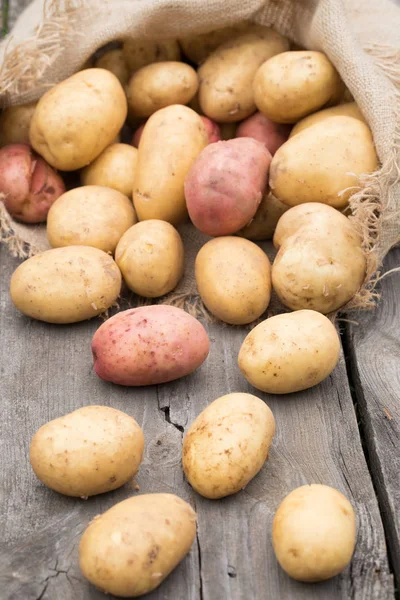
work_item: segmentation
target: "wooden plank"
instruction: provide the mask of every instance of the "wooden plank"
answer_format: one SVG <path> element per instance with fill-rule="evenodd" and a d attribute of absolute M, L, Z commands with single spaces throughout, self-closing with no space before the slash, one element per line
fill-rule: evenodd
<path fill-rule="evenodd" d="M 382 512 L 394 573 L 400 583 L 400 475 L 399 464 L 400 428 L 400 272 L 383 278 L 381 285 L 382 299 L 374 312 L 359 314 L 355 317 L 359 325 L 349 325 L 348 330 L 350 358 L 356 396 L 372 473 Z M 385 269 L 389 270 L 400 266 L 400 249 L 393 249 L 385 261 Z"/>
<path fill-rule="evenodd" d="M 4 600 L 71 600 L 85 600 L 106 598 L 82 579 L 77 563 L 77 548 L 81 532 L 92 517 L 135 492 L 129 487 L 85 501 L 63 497 L 41 486 L 31 471 L 28 458 L 29 442 L 34 432 L 42 423 L 86 404 L 105 404 L 124 410 L 136 418 L 145 431 L 146 447 L 144 462 L 137 479 L 141 492 L 172 491 L 191 501 L 198 513 L 198 544 L 168 580 L 148 598 L 173 600 L 257 600 L 261 598 L 332 600 L 355 598 L 385 600 L 393 597 L 393 586 L 387 563 L 384 538 L 376 500 L 362 451 L 343 361 L 328 380 L 312 390 L 283 398 L 258 394 L 267 400 L 277 419 L 277 433 L 268 463 L 244 492 L 220 501 L 208 501 L 197 496 L 184 481 L 180 463 L 182 435 L 194 417 L 213 399 L 231 391 L 253 391 L 242 377 L 236 365 L 237 354 L 246 330 L 213 324 L 209 328 L 212 344 L 210 357 L 200 370 L 187 378 L 157 388 L 129 389 L 102 382 L 93 372 L 89 341 L 99 321 L 61 327 L 30 321 L 15 311 L 8 296 L 8 280 L 18 261 L 9 259 L 3 246 L 0 250 L 0 308 L 2 398 L 0 496 L 2 515 L 0 522 L 0 586 Z M 358 537 L 356 553 L 350 567 L 340 576 L 319 585 L 305 585 L 294 582 L 279 569 L 272 551 L 270 533 L 274 511 L 285 495 L 297 485 L 321 481 L 342 490 L 353 502 L 358 516 Z"/>

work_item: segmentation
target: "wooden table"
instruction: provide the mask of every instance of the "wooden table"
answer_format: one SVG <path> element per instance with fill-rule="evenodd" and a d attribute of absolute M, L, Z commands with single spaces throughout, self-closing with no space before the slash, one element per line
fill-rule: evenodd
<path fill-rule="evenodd" d="M 257 394 L 264 398 L 275 414 L 277 430 L 268 462 L 254 480 L 238 495 L 218 501 L 208 501 L 195 494 L 184 479 L 180 463 L 182 438 L 193 418 L 214 399 L 231 391 L 254 391 L 241 376 L 236 364 L 237 354 L 246 330 L 206 324 L 212 341 L 209 359 L 195 374 L 170 384 L 132 390 L 103 382 L 93 373 L 90 342 L 99 320 L 63 327 L 28 320 L 13 308 L 8 292 L 9 278 L 19 261 L 11 258 L 4 247 L 0 247 L 0 340 L 1 407 L 0 438 L 0 599 L 7 600 L 100 600 L 107 597 L 84 581 L 77 564 L 77 548 L 81 533 L 92 517 L 137 492 L 128 484 L 121 489 L 86 501 L 63 497 L 42 486 L 32 472 L 28 459 L 30 441 L 37 428 L 47 421 L 90 403 L 115 407 L 135 417 L 145 431 L 146 445 L 144 459 L 137 480 L 141 492 L 174 492 L 190 502 L 198 513 L 198 536 L 189 555 L 158 590 L 147 596 L 151 600 L 286 600 L 393 599 L 395 592 L 394 578 L 400 581 L 400 468 L 399 454 L 400 428 L 400 276 L 389 276 L 381 282 L 383 298 L 376 311 L 352 316 L 359 324 L 341 322 L 343 350 L 339 365 L 327 380 L 311 390 L 285 397 Z M 356 551 L 350 566 L 340 575 L 326 583 L 304 585 L 291 580 L 278 566 L 271 547 L 271 526 L 274 512 L 285 495 L 297 486 L 315 481 L 339 488 L 352 502 L 357 512 L 358 532 Z M 400 249 L 393 250 L 385 262 L 387 270 L 400 264 Z M 26 2 L 12 2 L 9 13 L 11 24 L 20 6 Z"/>

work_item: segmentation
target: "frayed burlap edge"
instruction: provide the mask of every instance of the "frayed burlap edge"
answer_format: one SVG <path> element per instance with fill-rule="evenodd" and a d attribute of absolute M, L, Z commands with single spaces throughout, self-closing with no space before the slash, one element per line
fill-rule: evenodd
<path fill-rule="evenodd" d="M 18 235 L 14 231 L 11 218 L 2 201 L 5 195 L 0 193 L 0 243 L 6 244 L 11 255 L 16 258 L 27 259 L 41 252 L 34 246 L 29 244 Z"/>

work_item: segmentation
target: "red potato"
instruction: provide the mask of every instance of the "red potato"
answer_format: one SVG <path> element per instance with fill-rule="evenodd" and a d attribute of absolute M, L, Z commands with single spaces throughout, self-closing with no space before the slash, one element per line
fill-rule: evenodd
<path fill-rule="evenodd" d="M 236 133 L 236 137 L 249 137 L 255 139 L 264 144 L 271 154 L 273 156 L 280 146 L 288 139 L 291 129 L 291 125 L 279 124 L 274 122 L 260 112 L 257 112 L 246 119 L 239 124 Z"/>
<path fill-rule="evenodd" d="M 206 128 L 208 136 L 209 142 L 210 144 L 216 142 L 221 141 L 221 134 L 220 129 L 217 123 L 216 123 L 207 117 L 203 116 L 201 116 L 201 118 Z"/>
<path fill-rule="evenodd" d="M 248 224 L 255 214 L 260 203 L 267 183 L 271 155 L 262 143 L 250 138 L 239 138 L 227 141 L 223 141 L 207 146 L 199 155 L 188 174 L 185 183 L 185 197 L 190 218 L 196 227 L 204 233 L 213 236 L 229 235 L 235 233 Z"/>
<path fill-rule="evenodd" d="M 203 363 L 209 353 L 209 341 L 206 331 L 199 321 L 181 309 L 165 305 L 152 305 L 124 311 L 117 314 L 102 324 L 95 334 L 92 341 L 92 349 L 95 371 L 101 379 L 125 386 L 138 386 L 158 384 L 174 380 L 189 374 Z"/>
<path fill-rule="evenodd" d="M 11 216 L 24 223 L 38 223 L 46 221 L 48 211 L 57 198 L 65 192 L 65 185 L 60 175 L 48 165 L 46 161 L 38 155 L 26 144 L 11 144 L 0 149 L 0 193 L 5 194 L 4 204 Z"/>

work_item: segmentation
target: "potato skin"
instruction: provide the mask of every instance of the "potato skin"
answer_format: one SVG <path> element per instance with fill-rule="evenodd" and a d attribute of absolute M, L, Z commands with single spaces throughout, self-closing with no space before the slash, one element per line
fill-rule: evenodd
<path fill-rule="evenodd" d="M 201 323 L 181 309 L 165 305 L 152 305 L 120 312 L 106 321 L 96 332 L 92 341 L 92 349 L 95 371 L 101 379 L 122 385 L 131 386 L 153 385 L 170 381 L 187 375 L 199 367 L 207 357 L 209 350 L 209 340 L 206 332 Z"/>
<path fill-rule="evenodd" d="M 211 499 L 217 499 L 240 492 L 260 470 L 267 459 L 269 450 L 275 431 L 275 422 L 272 412 L 264 402 L 255 396 L 245 393 L 232 393 L 216 399 L 196 418 L 187 431 L 183 444 L 183 469 L 190 484 L 199 494 Z"/>
<path fill-rule="evenodd" d="M 200 116 L 187 106 L 173 105 L 155 112 L 147 121 L 140 140 L 136 173 L 134 181 L 133 201 L 139 220 L 158 219 L 167 221 L 175 226 L 187 219 L 187 211 L 184 190 L 184 181 L 194 161 L 208 142 L 208 135 Z"/>
<path fill-rule="evenodd" d="M 339 75 L 327 57 L 322 52 L 308 51 L 288 51 L 271 58 L 262 64 L 255 75 L 253 83 L 254 100 L 258 109 L 270 119 L 277 123 L 294 123 L 309 114 L 321 108 L 327 103 L 339 97 L 344 92 L 344 86 Z"/>
<path fill-rule="evenodd" d="M 125 60 L 124 54 L 122 49 L 113 49 L 104 53 L 95 63 L 95 67 L 105 69 L 113 73 L 118 79 L 123 87 L 127 85 L 129 80 L 130 72 Z"/>
<path fill-rule="evenodd" d="M 223 141 L 210 145 L 202 151 L 193 164 L 185 181 L 185 195 L 188 212 L 193 224 L 201 231 L 211 236 L 229 235 L 236 232 L 249 223 L 256 212 L 266 187 L 271 156 L 267 149 L 259 142 L 250 138 L 238 138 L 233 140 Z"/>
<path fill-rule="evenodd" d="M 203 63 L 214 50 L 222 44 L 242 33 L 246 30 L 252 27 L 249 23 L 243 22 L 232 26 L 220 28 L 206 33 L 184 37 L 179 40 L 180 45 L 185 55 L 192 62 L 199 65 Z"/>
<path fill-rule="evenodd" d="M 284 213 L 290 209 L 290 207 L 284 204 L 279 200 L 268 190 L 264 195 L 262 200 L 253 218 L 250 223 L 238 232 L 238 235 L 247 239 L 254 241 L 259 241 L 272 239 L 277 224 Z"/>
<path fill-rule="evenodd" d="M 314 582 L 326 580 L 340 573 L 350 562 L 354 551 L 356 540 L 356 521 L 353 508 L 347 498 L 337 490 L 329 486 L 318 484 L 311 484 L 297 488 L 287 495 L 278 508 L 273 521 L 272 538 L 275 555 L 280 565 L 290 577 L 302 582 Z"/>
<path fill-rule="evenodd" d="M 28 259 L 16 268 L 12 276 L 10 284 L 10 296 L 16 308 L 29 317 L 46 322 L 60 324 L 73 323 L 93 318 L 108 309 L 115 301 L 120 293 L 121 283 L 121 274 L 116 264 L 110 256 L 97 248 L 82 246 L 72 246 L 68 247 L 52 249 Z"/>
<path fill-rule="evenodd" d="M 198 72 L 200 82 L 199 93 L 199 100 L 201 108 L 205 115 L 218 122 L 235 122 L 244 119 L 252 114 L 256 109 L 252 87 L 252 82 L 256 72 L 260 65 L 269 58 L 288 49 L 288 41 L 270 28 L 255 25 L 247 32 L 219 46 L 203 63 Z"/>
<path fill-rule="evenodd" d="M 123 89 L 119 81 L 109 70 L 93 68 L 78 72 L 50 89 L 39 101 L 32 119 L 30 129 L 30 142 L 34 149 L 45 158 L 49 164 L 56 168 L 66 171 L 76 170 L 87 165 L 97 158 L 106 147 L 113 142 L 120 130 L 127 116 L 127 100 Z"/>
<path fill-rule="evenodd" d="M 273 156 L 281 145 L 288 139 L 290 131 L 290 126 L 274 123 L 259 111 L 249 117 L 239 124 L 236 131 L 236 137 L 250 137 L 264 144 L 269 152 Z"/>
<path fill-rule="evenodd" d="M 116 489 L 128 482 L 137 472 L 142 459 L 144 444 L 143 432 L 135 420 L 124 412 L 105 406 L 86 406 L 64 416 L 53 420 L 45 424 L 35 433 L 30 446 L 30 461 L 35 474 L 46 486 L 64 495 L 84 498 Z"/>
<path fill-rule="evenodd" d="M 338 362 L 340 351 L 340 340 L 335 328 L 329 319 L 317 312 L 309 310 L 301 310 L 296 312 L 277 315 L 263 321 L 248 334 L 241 347 L 238 358 L 239 367 L 248 382 L 258 389 L 273 394 L 285 394 L 307 389 L 323 381 L 333 370 Z"/>
<path fill-rule="evenodd" d="M 326 119 L 297 134 L 280 147 L 271 162 L 269 183 L 272 191 L 276 197 L 286 204 L 292 206 L 307 202 L 321 202 L 337 208 L 344 208 L 358 183 L 358 175 L 375 171 L 379 167 L 371 133 L 367 125 L 359 120 L 344 116 L 335 116 Z"/>
<path fill-rule="evenodd" d="M 137 220 L 132 203 L 127 197 L 114 189 L 98 186 L 83 186 L 71 190 L 60 196 L 50 209 L 47 222 L 47 234 L 50 245 L 54 248 L 74 245 L 91 246 L 107 252 L 113 253 L 121 237 Z"/>
<path fill-rule="evenodd" d="M 138 223 L 125 232 L 119 242 L 116 250 L 115 259 L 119 268 L 128 287 L 137 294 L 147 298 L 161 297 L 174 289 L 183 275 L 184 269 L 184 247 L 180 236 L 174 227 L 165 221 L 155 220 L 146 220 Z"/>
<path fill-rule="evenodd" d="M 170 105 L 179 104 L 185 105 L 196 95 L 199 83 L 196 71 L 187 64 L 175 61 L 153 63 L 142 68 L 132 75 L 127 88 L 128 105 L 131 117 L 148 117 L 157 111 Z"/>
<path fill-rule="evenodd" d="M 350 102 L 341 104 L 318 111 L 304 118 L 295 125 L 292 129 L 289 136 L 290 138 L 311 126 L 331 116 L 347 116 L 355 118 L 367 124 L 367 123 L 359 108 L 355 102 Z"/>
<path fill-rule="evenodd" d="M 83 575 L 100 590 L 121 597 L 137 597 L 154 590 L 173 570 L 190 550 L 196 534 L 196 514 L 188 503 L 173 494 L 146 494 L 129 498 L 117 504 L 91 522 L 81 538 L 79 549 L 79 562 Z"/>
<path fill-rule="evenodd" d="M 3 202 L 11 216 L 17 220 L 26 223 L 40 223 L 46 221 L 49 209 L 58 197 L 65 192 L 65 186 L 61 176 L 57 173 L 39 156 L 26 144 L 10 144 L 0 149 L 0 193 L 4 194 Z"/>
<path fill-rule="evenodd" d="M 195 262 L 195 276 L 199 293 L 205 305 L 211 313 L 223 321 L 235 325 L 251 323 L 265 312 L 270 300 L 271 286 L 270 264 L 267 256 L 257 245 L 245 239 L 227 236 L 214 239 L 208 242 L 200 249 Z"/>
<path fill-rule="evenodd" d="M 201 116 L 202 121 L 207 131 L 209 144 L 221 141 L 221 134 L 219 125 L 207 117 Z"/>
<path fill-rule="evenodd" d="M 133 183 L 135 175 L 138 155 L 137 149 L 128 144 L 116 143 L 107 147 L 92 163 L 82 170 L 80 175 L 82 184 L 86 186 L 91 185 L 102 186 L 114 189 L 127 196 L 131 197 L 133 190 Z"/>
<path fill-rule="evenodd" d="M 123 52 L 125 60 L 131 72 L 136 71 L 141 68 L 152 63 L 167 61 L 179 61 L 181 56 L 179 44 L 176 40 L 160 40 L 126 39 L 123 45 Z"/>
<path fill-rule="evenodd" d="M 30 123 L 36 107 L 36 101 L 28 104 L 18 106 L 14 106 L 4 109 L 0 115 L 0 147 L 16 143 L 24 143 L 29 144 L 29 133 Z"/>

